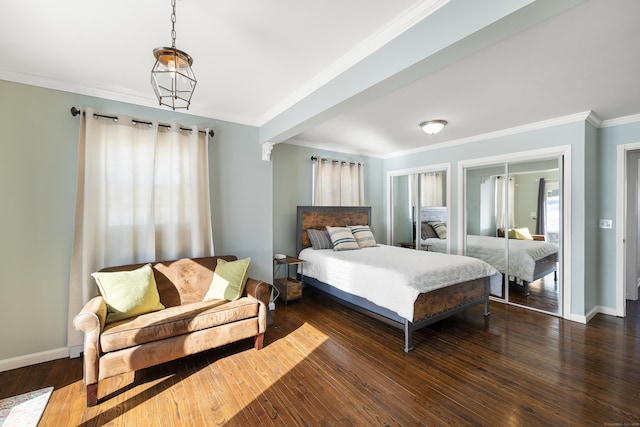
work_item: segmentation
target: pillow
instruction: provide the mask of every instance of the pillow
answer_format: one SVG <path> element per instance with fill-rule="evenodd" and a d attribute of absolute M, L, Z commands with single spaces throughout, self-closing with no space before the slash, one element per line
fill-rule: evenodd
<path fill-rule="evenodd" d="M 103 272 L 96 272 L 91 275 L 95 280 L 101 294 L 105 300 L 107 307 L 107 315 L 106 322 L 110 323 L 166 308 L 161 304 L 151 264 L 147 264 L 139 268 L 131 271 Z"/>
<path fill-rule="evenodd" d="M 354 226 L 348 226 L 348 227 L 360 248 L 367 247 L 376 247 L 377 245 L 375 238 L 369 226 L 367 225 L 358 225 Z"/>
<path fill-rule="evenodd" d="M 427 222 L 422 222 L 421 225 L 421 239 L 426 240 L 424 239 L 431 238 L 439 238 L 438 234 L 436 232 L 432 226 Z"/>
<path fill-rule="evenodd" d="M 350 250 L 355 249 L 360 249 L 360 248 L 349 228 L 345 227 L 335 227 L 325 226 L 328 232 L 332 242 L 334 251 Z"/>
<path fill-rule="evenodd" d="M 434 230 L 437 235 L 440 239 L 446 239 L 447 237 L 447 229 L 446 224 L 442 222 L 432 221 L 428 221 L 428 223 Z"/>
<path fill-rule="evenodd" d="M 313 249 L 317 250 L 318 249 L 333 249 L 333 244 L 330 237 L 328 232 L 325 230 L 307 229 L 307 233 L 311 243 Z"/>
<path fill-rule="evenodd" d="M 238 299 L 242 295 L 248 276 L 248 270 L 250 262 L 250 258 L 243 259 L 229 262 L 223 259 L 218 259 L 217 264 L 210 287 L 203 301 L 215 300 L 213 299 L 233 301 Z"/>
<path fill-rule="evenodd" d="M 528 227 L 523 227 L 525 228 L 514 228 L 509 230 L 509 238 L 519 239 L 524 240 L 533 240 L 533 238 L 530 233 Z M 512 236 L 513 233 L 513 238 Z"/>

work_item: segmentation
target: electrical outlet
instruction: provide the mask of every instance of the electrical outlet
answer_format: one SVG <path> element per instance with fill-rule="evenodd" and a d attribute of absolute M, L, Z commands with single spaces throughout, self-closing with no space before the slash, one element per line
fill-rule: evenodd
<path fill-rule="evenodd" d="M 604 229 L 611 229 L 612 227 L 612 220 L 606 219 L 600 219 L 599 222 L 599 228 Z"/>

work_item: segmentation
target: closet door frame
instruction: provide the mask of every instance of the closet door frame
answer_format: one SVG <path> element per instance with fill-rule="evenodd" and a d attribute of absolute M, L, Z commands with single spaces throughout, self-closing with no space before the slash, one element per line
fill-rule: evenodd
<path fill-rule="evenodd" d="M 571 320 L 577 320 L 571 314 L 572 289 L 571 272 L 571 203 L 571 146 L 567 145 L 535 150 L 511 153 L 495 156 L 458 161 L 458 204 L 460 208 L 457 213 L 457 228 L 462 231 L 458 235 L 457 245 L 460 254 L 464 254 L 466 250 L 467 222 L 466 214 L 467 206 L 466 198 L 467 192 L 466 173 L 467 169 L 494 165 L 502 163 L 508 164 L 512 162 L 522 162 L 548 159 L 552 157 L 564 158 L 563 164 L 560 165 L 561 179 L 563 184 L 562 219 L 562 243 L 559 258 L 559 272 L 562 288 L 560 306 L 561 311 L 559 316 Z"/>
<path fill-rule="evenodd" d="M 387 243 L 392 245 L 393 239 L 393 220 L 394 216 L 393 207 L 393 197 L 392 180 L 394 177 L 410 175 L 433 172 L 445 172 L 446 176 L 446 189 L 447 211 L 447 224 L 452 220 L 450 205 L 451 190 L 450 177 L 451 163 L 442 163 L 440 164 L 428 165 L 405 169 L 397 170 L 387 171 L 387 223 Z M 447 252 L 450 253 L 451 243 L 449 239 L 447 239 Z"/>

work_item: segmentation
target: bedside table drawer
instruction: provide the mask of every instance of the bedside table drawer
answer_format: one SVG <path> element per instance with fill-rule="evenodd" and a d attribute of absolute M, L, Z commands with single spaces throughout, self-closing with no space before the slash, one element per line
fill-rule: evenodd
<path fill-rule="evenodd" d="M 296 299 L 302 298 L 302 285 L 301 281 L 295 279 L 289 278 L 276 279 L 274 284 L 280 293 L 280 297 L 286 302 L 291 300 Z"/>

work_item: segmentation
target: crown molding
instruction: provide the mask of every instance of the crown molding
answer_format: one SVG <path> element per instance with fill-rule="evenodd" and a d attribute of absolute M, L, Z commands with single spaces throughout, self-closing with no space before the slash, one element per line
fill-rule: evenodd
<path fill-rule="evenodd" d="M 167 110 L 166 107 L 159 106 L 156 99 L 148 94 L 143 95 L 138 93 L 127 93 L 117 91 L 77 85 L 64 81 L 41 76 L 13 72 L 0 69 L 0 80 L 16 83 L 87 96 L 162 110 Z M 189 110 L 181 112 L 183 113 L 220 121 L 226 121 L 238 124 L 259 127 L 258 122 L 247 117 L 227 114 L 209 109 L 204 106 L 197 103 L 192 103 Z"/>
<path fill-rule="evenodd" d="M 640 122 L 640 114 L 635 114 L 637 115 L 633 115 L 607 120 L 603 120 L 600 127 L 604 128 L 609 127 L 627 124 Z"/>
<path fill-rule="evenodd" d="M 478 135 L 440 143 L 414 149 L 394 153 L 384 156 L 385 159 L 397 157 L 449 147 L 503 137 L 556 126 L 571 123 L 588 121 L 592 123 L 599 121 L 595 115 L 590 111 L 565 116 L 524 125 Z"/>

